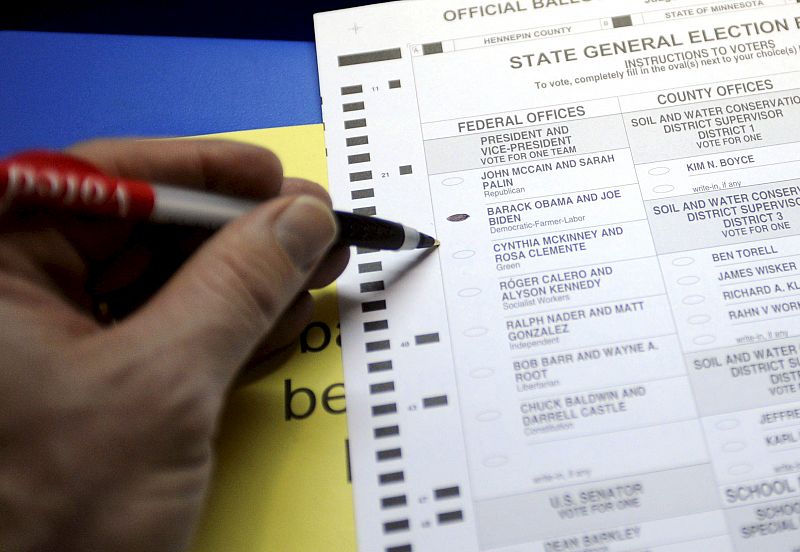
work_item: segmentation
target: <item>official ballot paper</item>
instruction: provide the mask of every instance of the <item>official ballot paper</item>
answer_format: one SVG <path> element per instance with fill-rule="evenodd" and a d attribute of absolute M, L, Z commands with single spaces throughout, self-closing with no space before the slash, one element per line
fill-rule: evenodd
<path fill-rule="evenodd" d="M 315 23 L 331 187 L 336 207 L 400 221 L 441 239 L 438 250 L 397 253 L 358 250 L 339 285 L 354 494 L 360 550 L 386 552 L 493 551 L 800 551 L 800 31 L 800 4 L 792 0 L 722 2 L 565 0 L 470 3 L 434 0 L 383 4 L 317 15 Z"/>

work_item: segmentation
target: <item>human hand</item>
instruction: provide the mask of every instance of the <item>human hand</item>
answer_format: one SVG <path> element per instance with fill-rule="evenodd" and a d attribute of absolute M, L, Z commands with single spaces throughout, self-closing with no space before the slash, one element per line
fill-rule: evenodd
<path fill-rule="evenodd" d="M 202 506 L 212 466 L 212 442 L 227 389 L 247 361 L 287 344 L 308 322 L 313 306 L 306 289 L 326 285 L 340 273 L 349 256 L 345 247 L 329 252 L 336 231 L 327 193 L 309 182 L 282 178 L 279 161 L 264 149 L 229 142 L 113 140 L 78 144 L 68 152 L 89 161 L 108 174 L 200 188 L 268 201 L 213 234 L 183 229 L 156 228 L 35 213 L 3 213 L 0 221 L 0 428 L 0 550 L 180 551 L 187 546 Z M 122 307 L 123 318 L 111 325 L 100 324 L 91 314 L 98 297 L 135 297 Z M 166 282 L 160 266 L 176 267 L 188 258 Z"/>

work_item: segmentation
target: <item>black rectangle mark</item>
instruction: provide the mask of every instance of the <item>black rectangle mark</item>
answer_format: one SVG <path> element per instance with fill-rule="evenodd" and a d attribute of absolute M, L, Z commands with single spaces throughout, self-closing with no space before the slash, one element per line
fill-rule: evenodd
<path fill-rule="evenodd" d="M 375 321 L 365 322 L 363 327 L 365 332 L 369 332 L 376 331 L 385 330 L 389 328 L 388 320 L 379 320 Z"/>
<path fill-rule="evenodd" d="M 415 336 L 415 344 L 419 345 L 431 343 L 439 343 L 440 339 L 438 331 L 437 333 L 424 334 Z"/>
<path fill-rule="evenodd" d="M 372 352 L 386 350 L 390 349 L 390 340 L 381 340 L 383 341 L 369 342 L 366 343 L 366 352 Z"/>
<path fill-rule="evenodd" d="M 351 462 L 350 455 L 349 439 L 345 439 L 345 447 L 346 463 L 347 481 L 352 482 Z"/>
<path fill-rule="evenodd" d="M 385 549 L 385 552 L 412 552 L 412 548 L 410 544 L 403 544 L 405 545 L 392 546 Z"/>
<path fill-rule="evenodd" d="M 374 301 L 365 302 L 361 304 L 362 313 L 373 312 L 386 309 L 386 300 L 378 300 Z"/>
<path fill-rule="evenodd" d="M 355 200 L 359 199 L 363 199 L 370 198 L 374 197 L 374 188 L 365 188 L 367 189 L 351 190 L 351 199 Z"/>
<path fill-rule="evenodd" d="M 398 436 L 400 433 L 399 426 L 395 425 L 389 426 L 379 427 L 374 429 L 374 438 L 382 438 L 394 436 Z"/>
<path fill-rule="evenodd" d="M 350 173 L 349 176 L 350 182 L 354 182 L 368 180 L 372 179 L 373 175 L 372 176 L 372 171 L 362 171 L 358 172 Z"/>
<path fill-rule="evenodd" d="M 362 110 L 366 107 L 363 101 L 359 101 L 361 102 L 356 102 L 346 103 L 342 105 L 343 112 L 349 112 Z"/>
<path fill-rule="evenodd" d="M 446 406 L 448 403 L 448 399 L 447 395 L 442 395 L 438 396 L 430 397 L 423 399 L 423 407 L 426 408 L 442 406 Z"/>
<path fill-rule="evenodd" d="M 622 16 L 618 16 L 612 17 L 612 27 L 617 28 L 631 26 L 633 25 L 631 15 L 624 15 Z"/>
<path fill-rule="evenodd" d="M 460 490 L 459 486 L 452 486 L 436 489 L 434 491 L 434 495 L 437 500 L 449 498 L 460 497 Z"/>
<path fill-rule="evenodd" d="M 360 255 L 363 254 L 375 253 L 379 251 L 379 250 L 371 248 L 363 247 L 357 247 L 356 250 L 356 254 Z"/>
<path fill-rule="evenodd" d="M 398 78 L 398 80 L 392 80 L 388 81 L 388 85 L 390 89 L 394 89 L 402 87 L 401 86 L 401 82 Z"/>
<path fill-rule="evenodd" d="M 392 49 L 379 50 L 353 54 L 338 56 L 338 64 L 340 67 L 360 64 L 398 59 L 402 59 L 402 52 L 401 48 L 390 48 Z"/>
<path fill-rule="evenodd" d="M 437 516 L 438 523 L 450 523 L 454 522 L 463 521 L 463 513 L 461 510 L 455 511 L 438 513 Z"/>
<path fill-rule="evenodd" d="M 366 119 L 363 118 L 359 119 L 348 120 L 344 121 L 344 128 L 347 129 L 359 128 L 366 127 Z"/>
<path fill-rule="evenodd" d="M 365 282 L 360 284 L 360 289 L 361 293 L 374 292 L 378 291 L 382 291 L 385 289 L 385 285 L 383 281 L 374 281 L 372 282 Z"/>
<path fill-rule="evenodd" d="M 390 392 L 394 391 L 395 387 L 394 382 L 384 382 L 382 383 L 370 384 L 370 394 L 376 394 Z"/>
<path fill-rule="evenodd" d="M 346 138 L 346 144 L 348 147 L 360 145 L 366 145 L 369 143 L 368 136 L 357 136 L 355 137 L 350 137 Z"/>
<path fill-rule="evenodd" d="M 341 88 L 341 95 L 347 95 L 359 93 L 362 93 L 363 91 L 362 85 L 353 85 L 349 86 L 345 86 Z"/>
<path fill-rule="evenodd" d="M 354 154 L 348 156 L 348 164 L 355 164 L 369 162 L 370 160 L 370 153 L 362 153 L 360 154 Z"/>
<path fill-rule="evenodd" d="M 383 474 L 379 474 L 379 483 L 382 484 L 404 482 L 404 474 L 403 470 L 398 472 L 392 472 Z"/>
<path fill-rule="evenodd" d="M 393 449 L 380 450 L 376 452 L 376 459 L 379 461 L 383 461 L 402 458 L 402 452 L 401 448 L 395 448 Z"/>
<path fill-rule="evenodd" d="M 355 214 L 369 216 L 374 216 L 376 213 L 376 209 L 373 205 L 368 207 L 362 207 L 353 209 L 353 213 Z"/>
<path fill-rule="evenodd" d="M 381 499 L 381 508 L 389 508 L 405 506 L 407 505 L 407 499 L 406 495 L 396 495 L 398 496 L 385 497 Z"/>
<path fill-rule="evenodd" d="M 371 410 L 373 416 L 378 416 L 383 415 L 392 414 L 397 412 L 397 403 L 386 403 L 388 404 L 374 405 Z"/>
<path fill-rule="evenodd" d="M 412 174 L 412 166 L 410 165 L 399 166 L 399 174 L 401 175 L 405 175 Z"/>
<path fill-rule="evenodd" d="M 358 273 L 366 273 L 377 272 L 382 270 L 382 265 L 381 261 L 375 261 L 377 262 L 363 263 L 358 265 Z"/>
<path fill-rule="evenodd" d="M 434 43 L 422 44 L 423 51 L 423 55 L 439 54 L 443 52 L 443 47 L 442 42 L 438 42 Z"/>
<path fill-rule="evenodd" d="M 373 373 L 377 372 L 390 371 L 394 368 L 391 360 L 386 361 L 374 362 L 368 364 L 368 372 Z"/>
<path fill-rule="evenodd" d="M 410 524 L 408 519 L 403 520 L 399 520 L 388 522 L 383 523 L 384 532 L 388 533 L 393 532 L 409 530 Z"/>

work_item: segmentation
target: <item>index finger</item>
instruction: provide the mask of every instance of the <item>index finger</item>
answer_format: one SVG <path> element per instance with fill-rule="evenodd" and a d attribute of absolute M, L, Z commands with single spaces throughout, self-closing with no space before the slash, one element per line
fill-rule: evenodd
<path fill-rule="evenodd" d="M 76 144 L 67 149 L 68 153 L 87 160 L 105 173 L 128 178 L 188 187 L 254 199 L 272 198 L 280 193 L 283 179 L 281 163 L 271 151 L 257 146 L 224 140 L 159 140 L 101 139 Z"/>

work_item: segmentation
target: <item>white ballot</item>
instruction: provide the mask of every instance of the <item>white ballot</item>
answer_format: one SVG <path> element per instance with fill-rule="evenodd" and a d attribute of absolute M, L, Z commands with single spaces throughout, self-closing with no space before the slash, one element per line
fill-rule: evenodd
<path fill-rule="evenodd" d="M 331 190 L 336 207 L 399 221 L 441 239 L 437 250 L 395 253 L 358 250 L 339 284 L 353 484 L 360 550 L 385 552 L 495 551 L 500 552 L 623 551 L 800 551 L 800 4 L 792 0 L 720 2 L 669 1 L 535 0 L 477 3 L 432 0 L 384 4 L 321 14 L 315 20 Z"/>

